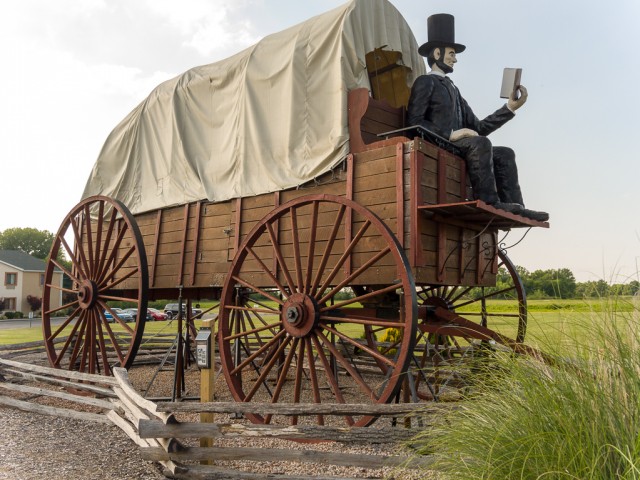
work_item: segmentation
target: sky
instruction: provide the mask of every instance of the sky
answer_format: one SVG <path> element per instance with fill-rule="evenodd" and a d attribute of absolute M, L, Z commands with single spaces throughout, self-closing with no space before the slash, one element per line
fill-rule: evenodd
<path fill-rule="evenodd" d="M 578 281 L 604 279 L 613 283 L 637 280 L 640 261 L 640 155 L 632 143 L 640 134 L 640 94 L 640 63 L 635 49 L 640 46 L 640 1 L 614 0 L 605 3 L 576 0 L 542 0 L 522 2 L 507 0 L 390 0 L 408 22 L 419 44 L 427 40 L 427 16 L 436 13 L 452 13 L 456 20 L 456 41 L 467 46 L 450 76 L 480 119 L 503 105 L 499 92 L 503 67 L 521 67 L 530 98 L 513 119 L 490 137 L 495 145 L 506 145 L 515 149 L 526 207 L 550 212 L 550 229 L 533 228 L 522 241 L 508 250 L 511 260 L 529 270 L 570 268 Z M 274 33 L 345 3 L 339 0 L 47 0 L 7 0 L 0 7 L 0 51 L 3 65 L 0 77 L 0 185 L 3 200 L 0 212 L 0 231 L 13 227 L 31 227 L 56 233 L 65 216 L 79 202 L 92 167 L 109 132 L 159 84 L 191 68 L 221 60 Z M 523 231 L 515 231 L 504 241 L 508 247 L 520 240 Z"/>

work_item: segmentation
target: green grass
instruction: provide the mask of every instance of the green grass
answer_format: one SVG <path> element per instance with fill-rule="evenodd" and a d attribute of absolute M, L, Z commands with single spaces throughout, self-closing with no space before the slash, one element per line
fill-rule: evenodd
<path fill-rule="evenodd" d="M 571 355 L 571 346 L 567 342 L 568 338 L 577 338 L 583 343 L 588 341 L 592 331 L 591 321 L 597 325 L 600 321 L 598 314 L 612 309 L 619 312 L 633 312 L 633 298 L 616 297 L 609 300 L 592 299 L 588 300 L 531 300 L 527 302 L 528 314 L 528 319 L 526 343 L 539 348 L 560 347 L 567 355 Z M 33 319 L 31 328 L 0 330 L 0 344 L 11 344 L 35 341 L 42 339 L 40 319 Z M 511 312 L 515 310 L 516 306 L 515 302 L 506 300 L 490 300 L 486 303 L 490 312 Z M 342 325 L 339 330 L 355 338 L 359 338 L 363 332 L 360 326 Z M 499 331 L 513 337 L 515 333 L 515 324 L 505 321 L 503 325 L 492 325 Z M 147 322 L 145 332 L 153 333 L 163 329 L 168 322 Z M 205 310 L 218 303 L 217 302 L 201 301 L 199 307 Z M 273 308 L 277 307 L 274 302 L 263 302 Z M 590 317 L 590 321 L 585 321 L 586 317 Z M 118 325 L 113 328 L 122 329 Z"/>
<path fill-rule="evenodd" d="M 488 362 L 477 379 L 485 379 L 474 388 L 459 409 L 443 415 L 434 426 L 426 430 L 412 445 L 422 453 L 434 455 L 434 469 L 442 479 L 496 479 L 556 479 L 623 480 L 640 479 L 640 309 L 628 299 L 611 299 L 601 301 L 599 311 L 554 318 L 554 322 L 542 321 L 548 331 L 538 340 L 544 345 L 543 349 L 556 360 L 552 365 L 533 360 L 497 355 Z"/>
<path fill-rule="evenodd" d="M 0 345 L 6 345 L 33 342 L 42 340 L 43 336 L 41 324 L 41 319 L 33 319 L 31 328 L 21 328 L 0 330 Z M 177 320 L 167 321 L 146 322 L 144 332 L 150 335 L 157 333 L 170 333 L 175 334 L 177 330 Z M 111 323 L 111 328 L 116 332 L 122 332 L 126 330 L 119 324 Z M 67 326 L 58 337 L 65 337 L 72 327 Z M 196 329 L 200 327 L 201 321 L 195 320 Z M 134 324 L 128 324 L 131 326 Z"/>

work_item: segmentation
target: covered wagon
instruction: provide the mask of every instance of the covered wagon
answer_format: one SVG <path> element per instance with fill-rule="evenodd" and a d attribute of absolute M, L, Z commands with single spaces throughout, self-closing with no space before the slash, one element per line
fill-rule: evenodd
<path fill-rule="evenodd" d="M 234 398 L 239 402 L 384 403 L 399 400 L 441 400 L 457 395 L 470 370 L 465 361 L 491 345 L 523 351 L 527 306 L 522 285 L 501 244 L 504 231 L 548 225 L 498 210 L 472 198 L 463 162 L 449 145 L 405 124 L 405 108 L 413 79 L 426 72 L 414 36 L 397 10 L 387 0 L 356 0 L 274 35 L 224 61 L 195 68 L 159 86 L 111 132 L 95 164 L 80 203 L 69 212 L 56 236 L 46 275 L 43 325 L 49 360 L 57 367 L 109 374 L 114 365 L 129 367 L 134 360 L 144 327 L 145 315 L 139 314 L 135 324 L 106 322 L 113 302 L 127 302 L 144 313 L 149 299 L 219 300 L 217 337 L 223 374 Z M 52 298 L 63 293 L 50 279 L 56 266 L 64 270 L 73 285 L 63 290 L 71 299 L 60 308 L 50 308 Z M 512 311 L 491 312 L 487 298 L 512 296 Z M 51 318 L 67 308 L 69 316 L 61 327 L 52 327 Z M 372 416 L 345 416 L 347 424 L 367 425 Z M 72 261 L 70 270 L 57 260 L 61 251 Z M 256 422 L 271 422 L 271 416 L 249 415 Z"/>

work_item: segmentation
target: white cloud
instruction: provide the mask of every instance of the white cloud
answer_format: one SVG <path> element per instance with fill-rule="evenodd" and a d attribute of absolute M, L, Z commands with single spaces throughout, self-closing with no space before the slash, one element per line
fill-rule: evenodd
<path fill-rule="evenodd" d="M 210 0 L 188 0 L 182 3 L 180 8 L 176 8 L 176 3 L 171 0 L 149 1 L 147 3 L 147 7 L 156 14 L 166 19 L 167 23 L 181 33 L 185 38 L 183 45 L 194 49 L 204 57 L 209 57 L 216 53 L 226 52 L 230 50 L 237 51 L 258 41 L 259 37 L 254 34 L 252 23 L 246 20 L 240 20 L 236 21 L 231 18 L 233 12 L 240 11 L 250 6 L 253 2 L 248 1 Z"/>

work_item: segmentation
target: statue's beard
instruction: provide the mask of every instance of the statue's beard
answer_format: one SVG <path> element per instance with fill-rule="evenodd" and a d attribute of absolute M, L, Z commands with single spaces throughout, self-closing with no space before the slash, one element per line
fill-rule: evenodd
<path fill-rule="evenodd" d="M 438 67 L 446 74 L 453 72 L 453 67 L 450 66 L 446 64 L 440 60 L 436 60 L 435 62 Z"/>

